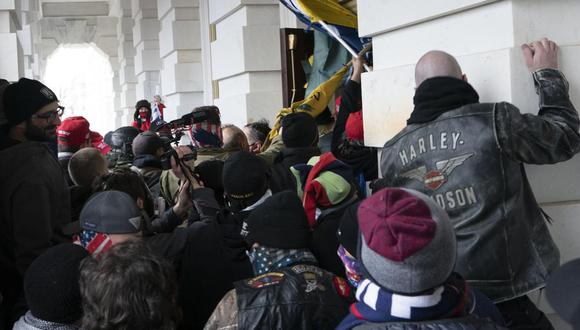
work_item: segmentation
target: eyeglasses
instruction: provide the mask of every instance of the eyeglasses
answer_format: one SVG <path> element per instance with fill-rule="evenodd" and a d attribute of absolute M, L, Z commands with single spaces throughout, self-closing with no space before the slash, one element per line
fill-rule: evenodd
<path fill-rule="evenodd" d="M 58 116 L 59 118 L 63 115 L 65 107 L 61 106 L 58 106 L 57 109 L 52 111 L 46 112 L 42 114 L 33 114 L 32 117 L 35 118 L 44 119 L 48 121 L 54 121 Z"/>
<path fill-rule="evenodd" d="M 65 108 L 64 106 L 58 106 L 56 110 L 43 113 L 44 114 L 35 114 L 31 117 L 35 118 L 44 119 L 48 121 L 53 121 L 57 119 L 57 117 L 59 118 L 63 115 Z"/>

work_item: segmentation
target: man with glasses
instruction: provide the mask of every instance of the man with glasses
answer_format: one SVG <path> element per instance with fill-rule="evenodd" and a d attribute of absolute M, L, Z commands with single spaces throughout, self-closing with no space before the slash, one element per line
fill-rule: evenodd
<path fill-rule="evenodd" d="M 48 143 L 55 143 L 57 127 L 61 124 L 60 118 L 65 108 L 59 106 L 57 97 L 50 89 L 37 80 L 22 79 L 6 87 L 3 96 L 3 105 L 6 122 L 0 129 L 3 133 L 0 139 L 0 180 L 2 187 L 0 191 L 0 272 L 2 279 L 0 283 L 0 291 L 3 297 L 0 315 L 0 328 L 8 327 L 27 309 L 22 292 L 22 276 L 34 259 L 51 246 L 70 240 L 63 232 L 62 227 L 70 221 L 70 196 L 64 174 L 57 159 L 48 147 Z"/>

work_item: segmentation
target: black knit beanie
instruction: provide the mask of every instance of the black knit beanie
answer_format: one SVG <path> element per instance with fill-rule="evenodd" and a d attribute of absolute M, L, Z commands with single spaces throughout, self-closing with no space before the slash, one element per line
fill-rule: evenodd
<path fill-rule="evenodd" d="M 53 102 L 59 101 L 53 91 L 39 81 L 25 78 L 21 78 L 17 83 L 10 84 L 5 88 L 3 96 L 3 107 L 8 126 L 12 127 L 28 119 L 39 110 L 43 107 Z"/>
<path fill-rule="evenodd" d="M 267 175 L 267 166 L 264 160 L 251 153 L 244 151 L 240 151 L 231 155 L 225 162 L 223 168 L 222 177 L 224 190 L 234 211 L 241 211 L 242 209 L 255 203 L 264 195 L 268 188 Z"/>
<path fill-rule="evenodd" d="M 65 243 L 51 248 L 34 260 L 25 273 L 23 285 L 26 299 L 30 310 L 33 316 L 42 320 L 64 324 L 71 324 L 78 320 L 82 317 L 81 297 L 79 285 L 80 272 L 79 268 L 82 260 L 90 254 L 81 246 L 69 243 Z"/>
<path fill-rule="evenodd" d="M 303 112 L 294 112 L 283 117 L 281 122 L 282 128 L 282 140 L 286 148 L 298 148 L 311 147 L 316 145 L 318 141 L 318 131 L 315 119 L 307 113 Z"/>
<path fill-rule="evenodd" d="M 245 221 L 244 226 L 246 237 L 246 241 L 251 245 L 255 243 L 269 247 L 283 249 L 296 249 L 309 248 L 311 240 L 311 232 L 305 212 L 301 202 L 296 193 L 291 191 L 284 191 L 273 195 L 267 199 L 253 210 Z"/>
<path fill-rule="evenodd" d="M 223 194 L 224 186 L 223 188 L 222 175 L 224 166 L 224 162 L 220 160 L 214 159 L 216 160 L 210 160 L 204 161 L 197 165 L 194 170 L 194 173 L 198 175 L 200 179 L 204 184 L 204 186 L 212 189 L 217 192 L 217 191 L 221 191 Z"/>
<path fill-rule="evenodd" d="M 360 202 L 357 202 L 347 207 L 341 218 L 338 230 L 337 231 L 337 237 L 340 244 L 352 255 L 356 255 L 357 251 L 358 242 L 359 236 L 359 230 L 357 213 Z"/>

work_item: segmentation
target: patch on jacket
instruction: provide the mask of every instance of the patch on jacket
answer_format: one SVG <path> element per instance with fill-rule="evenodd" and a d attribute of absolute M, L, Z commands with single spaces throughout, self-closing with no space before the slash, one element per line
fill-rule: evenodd
<path fill-rule="evenodd" d="M 322 277 L 323 273 L 318 267 L 310 265 L 300 264 L 301 265 L 296 265 L 291 267 L 291 270 L 297 274 L 301 274 L 305 272 L 308 272 L 317 274 L 317 275 Z"/>
<path fill-rule="evenodd" d="M 350 296 L 350 288 L 348 283 L 343 279 L 337 276 L 333 276 L 333 281 L 336 290 L 340 296 L 347 298 Z"/>
<path fill-rule="evenodd" d="M 246 281 L 246 285 L 250 286 L 251 288 L 255 288 L 257 289 L 280 283 L 283 279 L 285 274 L 277 272 L 273 272 L 271 273 L 267 273 L 248 280 Z"/>
<path fill-rule="evenodd" d="M 305 293 L 309 293 L 314 291 L 317 290 L 324 291 L 327 289 L 326 288 L 323 284 L 318 282 L 318 277 L 315 273 L 307 272 L 302 273 L 302 274 L 306 283 L 307 284 L 303 285 Z"/>
<path fill-rule="evenodd" d="M 436 190 L 447 182 L 447 178 L 455 168 L 462 165 L 466 160 L 474 155 L 474 153 L 470 153 L 446 160 L 436 162 L 436 170 L 427 171 L 427 167 L 423 165 L 415 169 L 402 173 L 400 176 L 410 179 L 414 179 L 423 183 L 425 187 L 431 190 Z"/>

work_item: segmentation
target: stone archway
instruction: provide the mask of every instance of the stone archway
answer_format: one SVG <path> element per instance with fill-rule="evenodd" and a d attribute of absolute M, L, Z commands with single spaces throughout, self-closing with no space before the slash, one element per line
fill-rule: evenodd
<path fill-rule="evenodd" d="M 72 116 L 84 116 L 91 124 L 91 128 L 103 134 L 116 128 L 115 115 L 115 95 L 113 83 L 114 72 L 109 61 L 109 56 L 94 44 L 84 43 L 76 44 L 60 44 L 47 59 L 43 80 L 58 96 L 62 104 L 66 107 L 64 118 Z"/>

